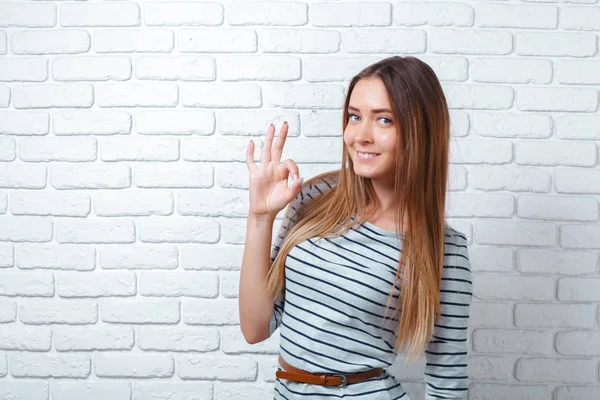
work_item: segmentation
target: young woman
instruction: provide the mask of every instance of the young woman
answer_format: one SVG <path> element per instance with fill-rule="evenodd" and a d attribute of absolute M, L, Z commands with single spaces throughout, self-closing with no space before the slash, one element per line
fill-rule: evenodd
<path fill-rule="evenodd" d="M 241 330 L 248 343 L 258 343 L 268 338 L 280 326 L 280 353 L 274 393 L 276 399 L 409 399 L 400 382 L 386 370 L 394 361 L 399 351 L 407 350 L 407 362 L 425 353 L 425 399 L 467 399 L 467 327 L 472 294 L 471 272 L 465 235 L 446 224 L 445 213 L 450 128 L 447 103 L 437 77 L 428 65 L 414 57 L 390 57 L 369 66 L 351 80 L 343 111 L 343 149 L 341 169 L 317 176 L 303 184 L 297 165 L 291 160 L 280 161 L 288 130 L 285 122 L 273 146 L 274 126 L 268 128 L 259 166 L 254 161 L 254 143 L 250 143 L 247 150 L 247 163 L 250 173 L 250 201 L 246 242 L 241 271 L 239 299 Z M 276 215 L 291 202 L 270 254 L 271 234 Z M 294 183 L 288 188 L 287 181 L 290 175 Z"/>

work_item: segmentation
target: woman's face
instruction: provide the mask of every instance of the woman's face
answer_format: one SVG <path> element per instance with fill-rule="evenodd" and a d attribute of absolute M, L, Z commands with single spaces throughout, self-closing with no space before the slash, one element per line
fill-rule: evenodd
<path fill-rule="evenodd" d="M 378 78 L 363 78 L 356 84 L 351 94 L 348 109 L 348 122 L 343 134 L 344 143 L 353 162 L 354 172 L 358 175 L 363 177 L 381 181 L 393 180 L 395 167 L 397 134 L 396 121 L 394 121 L 386 89 L 382 81 Z"/>

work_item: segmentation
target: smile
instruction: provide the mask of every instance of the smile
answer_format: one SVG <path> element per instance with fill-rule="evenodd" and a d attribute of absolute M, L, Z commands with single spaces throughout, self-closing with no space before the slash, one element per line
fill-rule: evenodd
<path fill-rule="evenodd" d="M 364 160 L 373 159 L 379 156 L 381 154 L 377 153 L 366 153 L 358 152 L 357 150 L 357 155 L 358 159 Z"/>

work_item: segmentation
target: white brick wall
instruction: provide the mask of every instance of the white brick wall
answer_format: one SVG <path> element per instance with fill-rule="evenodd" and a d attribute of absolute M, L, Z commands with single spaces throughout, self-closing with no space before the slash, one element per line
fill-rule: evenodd
<path fill-rule="evenodd" d="M 241 337 L 237 304 L 239 269 L 243 251 L 248 188 L 244 154 L 249 138 L 259 141 L 269 123 L 291 123 L 285 155 L 297 161 L 305 178 L 338 167 L 341 148 L 340 110 L 349 78 L 364 67 L 390 55 L 415 55 L 431 65 L 442 82 L 451 110 L 452 138 L 448 214 L 451 224 L 468 235 L 474 276 L 474 294 L 469 335 L 471 400 L 592 400 L 600 398 L 600 169 L 599 62 L 600 8 L 599 0 L 329 1 L 57 1 L 9 0 L 0 2 L 0 399 L 23 400 L 267 399 L 272 396 L 278 336 L 251 347 Z M 400 359 L 393 369 L 414 400 L 423 398 L 422 361 L 406 367 Z"/>

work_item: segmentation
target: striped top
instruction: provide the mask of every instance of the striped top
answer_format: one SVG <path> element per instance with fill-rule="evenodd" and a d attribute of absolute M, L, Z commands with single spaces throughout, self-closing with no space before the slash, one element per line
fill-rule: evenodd
<path fill-rule="evenodd" d="M 269 337 L 280 327 L 280 351 L 283 358 L 293 366 L 311 372 L 350 374 L 379 367 L 387 370 L 380 376 L 341 388 L 307 384 L 276 378 L 274 392 L 275 399 L 316 399 L 348 397 L 354 399 L 384 400 L 397 399 L 410 400 L 401 383 L 387 371 L 395 360 L 394 347 L 399 320 L 390 318 L 399 295 L 399 285 L 394 286 L 394 299 L 386 313 L 388 297 L 394 281 L 400 255 L 401 242 L 395 233 L 366 222 L 355 226 L 344 235 L 334 238 L 312 238 L 297 245 L 290 251 L 285 264 L 285 293 L 276 300 L 269 328 Z M 467 326 L 472 293 L 471 272 L 465 235 L 446 225 L 444 268 L 441 286 L 441 317 L 435 326 L 434 332 L 425 352 L 426 364 L 424 373 L 426 400 L 441 399 L 467 399 L 468 384 L 467 367 Z M 287 231 L 296 223 L 297 209 L 335 185 L 335 181 L 323 179 L 303 188 L 282 223 L 271 253 L 271 263 L 276 257 Z"/>

